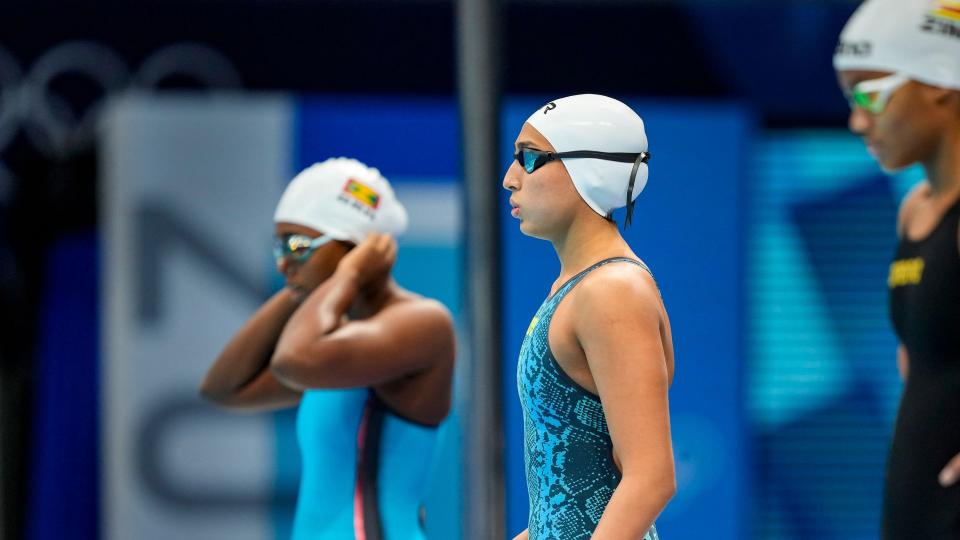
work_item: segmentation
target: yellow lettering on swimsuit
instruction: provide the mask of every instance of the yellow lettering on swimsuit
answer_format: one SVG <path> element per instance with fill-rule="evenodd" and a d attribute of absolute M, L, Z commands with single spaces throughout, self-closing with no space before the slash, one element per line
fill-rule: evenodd
<path fill-rule="evenodd" d="M 901 260 L 895 261 L 891 264 L 888 280 L 888 284 L 889 288 L 894 288 L 902 286 L 920 284 L 924 268 L 924 261 L 921 257 Z"/>

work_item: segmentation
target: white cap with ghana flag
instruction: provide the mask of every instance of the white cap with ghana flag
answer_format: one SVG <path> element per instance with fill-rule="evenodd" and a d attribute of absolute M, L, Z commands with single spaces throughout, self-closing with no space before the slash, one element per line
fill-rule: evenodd
<path fill-rule="evenodd" d="M 329 159 L 308 167 L 291 180 L 278 203 L 273 221 L 307 226 L 335 239 L 359 243 L 370 233 L 387 233 L 395 236 L 403 233 L 406 229 L 408 220 L 406 211 L 395 195 L 389 183 L 376 168 L 369 167 L 357 160 L 343 157 Z"/>
<path fill-rule="evenodd" d="M 879 71 L 897 73 L 919 82 L 943 88 L 960 89 L 960 0 L 866 0 L 855 12 L 842 31 L 833 60 L 835 70 Z"/>
<path fill-rule="evenodd" d="M 550 142 L 557 152 L 585 151 L 640 154 L 648 151 L 648 142 L 643 121 L 630 107 L 615 99 L 597 94 L 583 94 L 561 98 L 549 103 L 532 114 L 527 121 Z M 561 158 L 580 196 L 598 214 L 607 218 L 614 209 L 630 205 L 645 187 L 648 177 L 648 163 L 638 161 L 634 163 L 595 158 Z M 632 189 L 629 182 L 636 171 Z"/>

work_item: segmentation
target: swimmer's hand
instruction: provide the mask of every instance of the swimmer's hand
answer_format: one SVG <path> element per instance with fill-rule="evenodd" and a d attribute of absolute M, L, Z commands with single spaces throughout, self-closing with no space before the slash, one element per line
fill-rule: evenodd
<path fill-rule="evenodd" d="M 391 235 L 372 233 L 340 260 L 336 272 L 338 274 L 351 277 L 360 290 L 368 289 L 385 283 L 396 260 L 397 252 L 397 243 Z"/>
<path fill-rule="evenodd" d="M 949 487 L 955 484 L 960 476 L 960 453 L 958 453 L 942 470 L 939 476 L 939 481 L 942 487 Z"/>
<path fill-rule="evenodd" d="M 341 259 L 334 274 L 330 280 L 319 287 L 316 291 L 320 291 L 319 302 L 315 304 L 317 319 L 317 329 L 320 335 L 328 335 L 344 324 L 344 316 L 347 309 L 354 301 L 356 294 L 375 295 L 384 287 L 387 282 L 397 254 L 397 243 L 391 236 L 383 234 L 371 234 Z"/>

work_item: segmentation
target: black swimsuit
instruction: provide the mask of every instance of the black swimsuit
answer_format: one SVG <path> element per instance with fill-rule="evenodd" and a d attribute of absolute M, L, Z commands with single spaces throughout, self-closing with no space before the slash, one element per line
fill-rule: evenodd
<path fill-rule="evenodd" d="M 889 540 L 960 540 L 960 483 L 946 489 L 938 484 L 940 470 L 960 451 L 960 249 L 958 245 L 958 226 L 960 222 L 960 200 L 953 205 L 930 235 L 916 243 L 905 237 L 900 241 L 895 260 L 891 266 L 889 280 L 891 317 L 900 341 L 907 349 L 910 361 L 907 380 L 900 404 L 888 463 L 883 508 L 883 538 Z"/>

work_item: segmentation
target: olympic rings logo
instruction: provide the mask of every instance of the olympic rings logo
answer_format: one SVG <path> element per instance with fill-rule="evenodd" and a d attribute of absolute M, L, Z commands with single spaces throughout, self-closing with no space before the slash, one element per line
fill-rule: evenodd
<path fill-rule="evenodd" d="M 173 76 L 187 77 L 206 88 L 241 88 L 241 79 L 234 65 L 221 53 L 205 45 L 196 43 L 178 43 L 157 50 L 146 59 L 135 73 L 131 73 L 121 56 L 110 48 L 92 41 L 70 41 L 55 46 L 42 55 L 25 75 L 11 54 L 0 46 L 0 153 L 5 149 L 21 128 L 32 146 L 45 156 L 52 159 L 64 158 L 74 150 L 92 145 L 96 136 L 96 127 L 105 103 L 112 97 L 130 90 L 150 92 L 156 90 L 162 82 Z M 75 111 L 66 99 L 55 92 L 53 83 L 65 75 L 79 76 L 93 82 L 99 92 L 92 104 L 81 111 Z M 0 180 L 10 175 L 0 161 Z"/>

